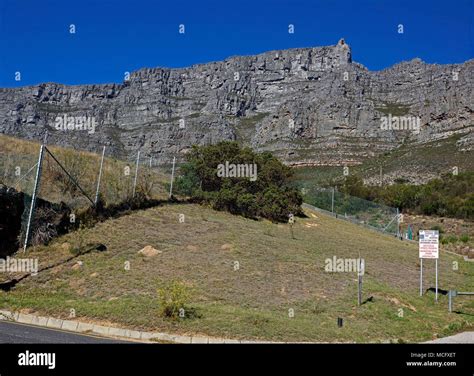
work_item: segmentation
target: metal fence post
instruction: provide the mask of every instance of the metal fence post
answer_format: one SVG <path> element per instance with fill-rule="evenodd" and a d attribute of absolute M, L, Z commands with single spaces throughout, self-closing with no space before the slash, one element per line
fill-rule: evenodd
<path fill-rule="evenodd" d="M 106 147 L 104 145 L 103 148 L 101 160 L 100 166 L 98 179 L 97 184 L 95 200 L 95 204 L 96 206 L 98 202 L 100 185 L 102 173 L 103 165 L 104 160 L 105 152 Z"/>
<path fill-rule="evenodd" d="M 420 292 L 419 292 L 421 297 L 423 294 L 423 258 L 420 258 Z"/>
<path fill-rule="evenodd" d="M 333 186 L 332 191 L 332 201 L 331 208 L 331 212 L 334 213 L 334 201 L 335 189 Z"/>
<path fill-rule="evenodd" d="M 436 273 L 435 280 L 435 300 L 437 303 L 438 299 L 438 259 L 436 259 L 435 262 L 435 275 Z"/>
<path fill-rule="evenodd" d="M 140 155 L 140 151 L 138 151 L 137 156 L 136 164 L 135 175 L 134 179 L 133 190 L 132 197 L 135 197 L 136 187 L 138 174 L 139 164 Z"/>
<path fill-rule="evenodd" d="M 39 156 L 37 164 L 37 168 L 35 180 L 30 207 L 29 215 L 28 220 L 26 232 L 25 236 L 24 247 L 23 251 L 26 252 L 26 250 L 30 234 L 31 228 L 31 224 L 34 211 L 35 204 L 37 193 L 38 188 L 40 180 L 42 164 L 45 147 L 43 143 L 40 148 Z"/>
<path fill-rule="evenodd" d="M 362 289 L 363 279 L 362 281 L 364 270 L 365 272 L 365 262 L 360 258 L 360 254 L 359 256 L 358 265 L 358 305 L 360 306 L 362 303 Z"/>
<path fill-rule="evenodd" d="M 173 157 L 172 173 L 171 178 L 170 188 L 169 197 L 170 198 L 172 197 L 172 193 L 174 177 L 175 165 L 175 163 L 176 157 Z"/>

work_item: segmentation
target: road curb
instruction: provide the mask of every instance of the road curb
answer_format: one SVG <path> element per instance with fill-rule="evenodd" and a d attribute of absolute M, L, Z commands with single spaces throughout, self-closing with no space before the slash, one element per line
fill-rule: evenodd
<path fill-rule="evenodd" d="M 98 325 L 83 322 L 76 320 L 65 320 L 52 317 L 48 317 L 9 311 L 5 310 L 0 310 L 0 321 L 9 321 L 55 329 L 59 329 L 80 334 L 91 333 L 101 336 L 119 338 L 151 343 L 162 342 L 184 344 L 252 344 L 275 343 L 284 343 L 282 342 L 261 341 L 239 340 L 213 337 L 199 336 L 190 336 L 176 335 L 158 332 L 149 332 Z"/>

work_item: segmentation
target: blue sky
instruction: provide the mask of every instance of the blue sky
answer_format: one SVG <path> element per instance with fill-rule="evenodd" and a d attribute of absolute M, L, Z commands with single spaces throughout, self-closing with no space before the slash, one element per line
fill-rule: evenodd
<path fill-rule="evenodd" d="M 409 0 L 239 0 L 235 1 L 219 0 L 132 0 L 0 0 L 0 87 L 13 87 L 49 82 L 72 84 L 123 82 L 124 72 L 146 67 L 183 67 L 198 63 L 220 60 L 233 55 L 248 55 L 276 49 L 330 45 L 334 44 L 342 37 L 352 46 L 353 59 L 373 70 L 382 69 L 401 61 L 419 57 L 428 63 L 459 63 L 474 57 L 474 0 Z M 69 24 L 75 24 L 76 34 L 69 34 Z M 179 24 L 185 24 L 185 34 L 178 34 Z M 288 24 L 294 24 L 295 34 L 288 34 Z M 405 26 L 403 35 L 396 32 L 399 24 Z M 21 81 L 15 81 L 15 74 L 21 72 Z"/>

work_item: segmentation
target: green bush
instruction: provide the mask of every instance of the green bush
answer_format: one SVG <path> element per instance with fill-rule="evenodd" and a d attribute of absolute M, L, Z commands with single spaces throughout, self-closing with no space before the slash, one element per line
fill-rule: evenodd
<path fill-rule="evenodd" d="M 453 244 L 457 242 L 458 240 L 458 238 L 454 235 L 450 235 L 445 237 L 443 235 L 440 240 L 442 244 L 447 245 L 445 244 L 453 243 Z"/>
<path fill-rule="evenodd" d="M 411 185 L 398 180 L 392 185 L 382 187 L 370 186 L 365 186 L 361 177 L 353 176 L 346 177 L 344 181 L 338 184 L 340 191 L 347 194 L 401 209 L 403 211 L 410 210 L 419 214 L 445 216 L 459 218 L 474 218 L 474 172 L 465 172 L 455 176 L 451 174 L 444 175 L 437 179 L 434 179 L 423 185 Z"/>
<path fill-rule="evenodd" d="M 187 287 L 183 282 L 173 281 L 158 289 L 158 294 L 160 315 L 163 317 L 176 319 L 179 317 L 184 317 L 188 316 L 185 312 L 190 310 L 186 308 L 189 301 L 190 295 L 189 289 Z"/>
<path fill-rule="evenodd" d="M 221 142 L 215 145 L 203 146 L 194 146 L 192 150 L 187 156 L 187 163 L 181 168 L 182 176 L 176 180 L 176 193 L 183 195 L 190 196 L 193 201 L 208 204 L 213 208 L 255 219 L 260 217 L 267 218 L 273 221 L 287 222 L 289 214 L 302 215 L 302 197 L 298 189 L 289 187 L 289 180 L 292 175 L 292 170 L 283 164 L 269 153 L 256 153 L 249 148 L 240 148 L 236 142 Z M 248 177 L 238 177 L 218 176 L 218 166 L 226 163 L 238 165 L 257 165 L 255 180 Z"/>
<path fill-rule="evenodd" d="M 460 236 L 459 239 L 461 242 L 466 243 L 469 241 L 469 236 L 466 234 L 464 234 Z"/>

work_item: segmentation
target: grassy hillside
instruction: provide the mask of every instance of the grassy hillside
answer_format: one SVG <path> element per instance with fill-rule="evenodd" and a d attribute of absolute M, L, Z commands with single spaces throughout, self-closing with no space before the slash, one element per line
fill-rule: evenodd
<path fill-rule="evenodd" d="M 396 149 L 365 161 L 361 165 L 349 167 L 350 175 L 359 175 L 371 184 L 380 184 L 380 167 L 382 167 L 384 185 L 397 179 L 428 181 L 439 175 L 452 172 L 453 167 L 457 167 L 459 172 L 474 171 L 474 163 L 473 152 L 464 152 L 459 150 L 456 143 L 463 135 L 454 135 L 448 138 L 419 145 L 411 144 L 405 144 Z M 331 180 L 343 180 L 343 166 L 323 166 L 321 167 L 302 167 L 296 168 L 294 179 L 295 183 L 302 186 L 309 186 L 330 184 Z"/>
<path fill-rule="evenodd" d="M 138 212 L 101 223 L 92 228 L 65 235 L 48 246 L 35 248 L 27 257 L 39 257 L 40 267 L 71 257 L 70 248 L 89 242 L 102 242 L 109 248 L 104 252 L 93 252 L 24 280 L 9 292 L 0 292 L 0 308 L 41 312 L 67 318 L 73 308 L 80 320 L 113 323 L 124 327 L 181 333 L 200 333 L 222 337 L 292 341 L 353 341 L 362 342 L 385 341 L 422 341 L 474 328 L 474 300 L 467 298 L 458 298 L 455 303 L 457 313 L 447 314 L 447 297 L 441 295 L 439 303 L 434 303 L 434 295 L 428 292 L 423 298 L 418 296 L 419 261 L 416 244 L 401 241 L 331 217 L 307 212 L 308 218 L 296 218 L 293 240 L 288 225 L 251 220 L 191 204 L 173 204 Z M 156 290 L 171 280 L 183 282 L 191 293 L 189 307 L 195 312 L 193 317 L 174 320 L 161 318 Z M 440 288 L 474 291 L 474 265 L 457 256 L 441 252 L 440 265 Z M 356 258 L 365 258 L 364 295 L 365 305 L 357 306 L 357 278 L 355 273 L 330 273 L 324 271 L 326 258 Z M 434 262 L 425 262 L 425 288 L 434 286 Z M 163 252 L 153 257 L 144 257 L 136 252 L 149 245 Z M 344 328 L 337 328 L 337 317 L 344 317 Z M 459 269 L 453 270 L 453 261 L 458 261 Z M 184 214 L 184 223 L 179 223 L 180 214 Z M 127 260 L 131 264 L 128 271 L 124 267 Z M 294 312 L 294 318 L 289 313 L 291 308 Z"/>

